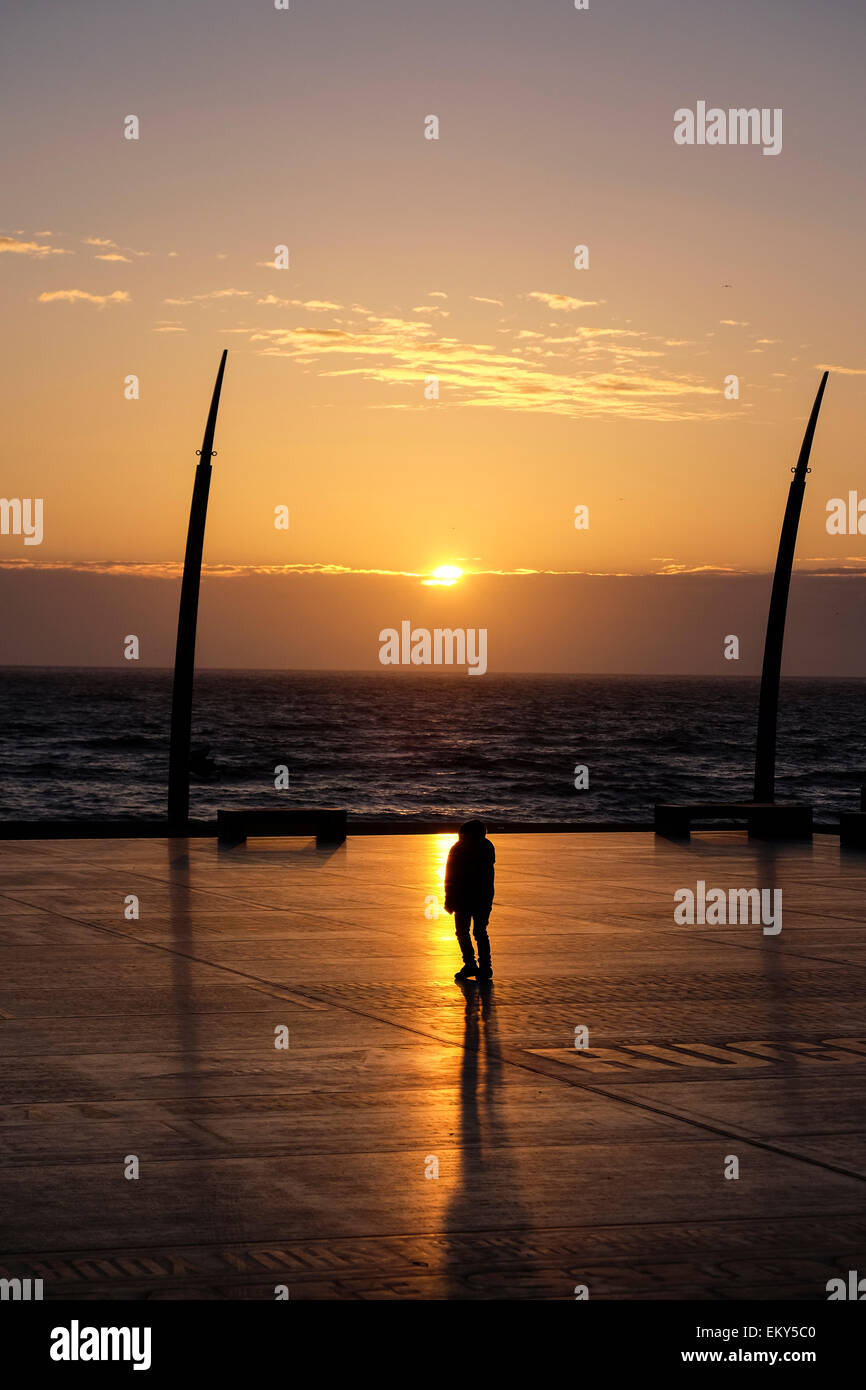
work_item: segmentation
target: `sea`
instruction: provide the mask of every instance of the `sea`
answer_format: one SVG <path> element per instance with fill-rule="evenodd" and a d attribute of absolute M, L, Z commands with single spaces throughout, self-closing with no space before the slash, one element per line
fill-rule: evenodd
<path fill-rule="evenodd" d="M 500 820 L 647 823 L 655 801 L 750 798 L 759 682 L 755 679 L 439 674 L 205 670 L 196 675 L 193 728 L 197 767 L 191 782 L 191 817 L 210 819 L 219 808 L 278 805 L 337 805 L 356 815 L 406 821 L 483 815 Z M 161 817 L 166 809 L 171 671 L 130 669 L 0 668 L 0 819 Z M 791 678 L 781 685 L 776 798 L 811 801 L 818 821 L 834 822 L 840 809 L 858 809 L 860 785 L 866 781 L 866 681 Z"/>

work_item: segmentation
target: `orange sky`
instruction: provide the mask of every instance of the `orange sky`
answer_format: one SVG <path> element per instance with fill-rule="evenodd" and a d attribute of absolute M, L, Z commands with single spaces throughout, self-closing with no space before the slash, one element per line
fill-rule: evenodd
<path fill-rule="evenodd" d="M 534 570 L 632 575 L 703 567 L 764 572 L 772 565 L 790 472 L 823 365 L 834 367 L 819 426 L 797 553 L 804 568 L 858 567 L 866 557 L 866 537 L 827 535 L 825 502 L 866 484 L 861 445 L 866 389 L 862 323 L 862 11 L 841 0 L 827 7 L 664 2 L 539 13 L 519 4 L 439 5 L 432 17 L 388 2 L 362 8 L 331 3 L 252 15 L 227 2 L 140 6 L 92 4 L 11 17 L 2 72 L 12 153 L 0 247 L 5 388 L 2 495 L 44 497 L 46 538 L 38 549 L 0 535 L 0 563 L 176 563 L 182 555 L 193 467 L 221 347 L 229 347 L 205 553 L 209 566 L 329 566 L 419 574 L 448 561 L 479 572 Z M 752 148 L 680 148 L 673 141 L 673 110 L 697 100 L 784 108 L 784 150 L 771 160 Z M 126 113 L 140 115 L 141 140 L 122 139 Z M 575 244 L 590 246 L 590 270 L 572 268 Z M 269 265 L 279 243 L 290 246 L 289 270 Z M 589 531 L 572 526 L 577 503 L 590 506 Z M 274 530 L 276 505 L 290 507 L 290 531 Z M 724 400 L 724 378 L 739 375 L 740 400 Z M 426 114 L 439 115 L 440 139 L 424 140 Z M 124 400 L 124 378 L 139 376 L 141 399 Z M 438 376 L 440 400 L 424 400 L 425 377 Z"/>

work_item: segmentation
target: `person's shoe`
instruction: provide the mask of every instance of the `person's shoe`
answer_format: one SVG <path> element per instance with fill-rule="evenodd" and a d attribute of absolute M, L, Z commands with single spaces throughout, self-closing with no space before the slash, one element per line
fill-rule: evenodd
<path fill-rule="evenodd" d="M 479 971 L 477 966 L 474 964 L 466 964 L 454 976 L 455 982 L 465 981 L 471 979 L 477 978 Z"/>
<path fill-rule="evenodd" d="M 488 966 L 480 966 L 476 977 L 479 982 L 487 983 L 492 981 L 493 977 L 492 967 Z"/>

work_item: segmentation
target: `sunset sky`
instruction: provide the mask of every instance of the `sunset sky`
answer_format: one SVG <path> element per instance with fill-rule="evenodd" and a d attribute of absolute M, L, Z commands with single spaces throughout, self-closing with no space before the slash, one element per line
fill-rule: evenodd
<path fill-rule="evenodd" d="M 851 614 L 862 614 L 866 537 L 827 535 L 826 501 L 865 488 L 866 358 L 863 257 L 866 13 L 858 0 L 662 0 L 657 4 L 595 0 L 581 13 L 568 1 L 291 0 L 291 9 L 222 0 L 83 0 L 16 8 L 2 18 L 4 166 L 0 252 L 4 418 L 0 494 L 45 499 L 44 544 L 0 535 L 0 585 L 12 584 L 26 644 L 0 643 L 0 660 L 55 660 L 57 648 L 38 642 L 47 600 L 80 634 L 82 663 L 95 660 L 89 611 L 122 613 L 129 578 L 166 657 L 195 460 L 221 348 L 229 348 L 204 557 L 209 570 L 230 568 L 203 590 L 203 603 L 244 606 L 244 577 L 339 567 L 342 615 L 375 627 L 397 622 L 432 568 L 450 562 L 473 574 L 666 575 L 696 571 L 765 575 L 772 568 L 790 472 L 823 367 L 831 368 L 800 533 L 798 567 L 842 578 L 834 612 L 847 614 L 830 667 L 844 671 Z M 754 147 L 677 147 L 674 110 L 703 101 L 721 107 L 783 108 L 783 151 L 775 158 Z M 484 611 L 503 624 L 526 577 L 485 583 Z M 241 664 L 245 619 L 209 657 L 208 664 Z M 361 570 L 394 575 L 400 598 L 373 602 Z M 581 669 L 552 640 L 531 657 L 537 669 Z M 290 591 L 306 623 L 330 575 Z M 366 664 L 334 634 L 327 666 Z M 425 612 L 450 617 L 451 591 L 425 591 Z M 320 659 L 282 648 L 266 666 Z M 632 669 L 626 639 L 606 669 Z M 590 530 L 574 530 L 575 505 L 589 506 Z M 575 245 L 589 246 L 590 269 L 573 269 Z M 124 400 L 126 375 L 140 377 L 140 400 Z M 122 138 L 127 115 L 139 116 L 140 140 Z M 276 505 L 289 506 L 290 530 L 273 528 Z M 724 379 L 740 376 L 740 400 L 725 400 Z M 276 245 L 289 246 L 290 269 L 273 268 Z M 600 589 L 592 621 L 604 624 L 608 590 Z M 672 629 L 659 668 L 669 669 L 678 638 Z M 437 376 L 441 398 L 425 400 L 425 377 Z M 424 139 L 427 116 L 439 117 L 439 140 Z M 564 622 L 570 605 L 568 585 L 556 589 Z M 472 622 L 472 581 L 460 600 Z"/>

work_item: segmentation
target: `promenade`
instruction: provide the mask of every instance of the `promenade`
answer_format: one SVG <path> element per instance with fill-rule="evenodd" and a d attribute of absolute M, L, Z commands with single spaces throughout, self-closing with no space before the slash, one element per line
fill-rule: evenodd
<path fill-rule="evenodd" d="M 450 835 L 356 836 L 330 852 L 307 840 L 258 840 L 227 850 L 210 840 L 19 841 L 0 843 L 0 1276 L 43 1277 L 45 1298 L 272 1298 L 285 1285 L 291 1299 L 573 1299 L 580 1284 L 592 1299 L 826 1299 L 826 1281 L 866 1267 L 866 854 L 846 853 L 826 834 L 808 844 L 757 845 L 739 833 L 702 833 L 679 845 L 642 833 L 498 835 L 497 894 L 491 925 L 495 979 L 489 991 L 452 982 L 460 962 L 450 917 L 437 914 Z M 674 893 L 702 882 L 709 888 L 782 890 L 782 930 L 766 935 L 761 925 L 677 925 Z"/>

